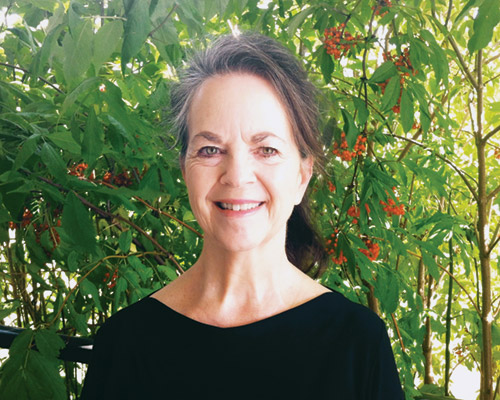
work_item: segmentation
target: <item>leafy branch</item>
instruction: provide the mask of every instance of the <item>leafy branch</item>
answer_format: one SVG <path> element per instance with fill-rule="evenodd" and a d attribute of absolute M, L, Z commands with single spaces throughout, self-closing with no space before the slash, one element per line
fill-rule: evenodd
<path fill-rule="evenodd" d="M 63 91 L 58 87 L 57 86 L 46 79 L 40 76 L 37 76 L 38 79 L 55 89 L 55 90 L 61 94 L 65 94 L 65 92 Z M 6 63 L 0 62 L 0 65 L 10 68 L 15 69 L 13 70 L 17 69 L 24 72 L 25 73 L 30 74 L 29 70 L 26 69 L 19 66 L 14 65 Z"/>

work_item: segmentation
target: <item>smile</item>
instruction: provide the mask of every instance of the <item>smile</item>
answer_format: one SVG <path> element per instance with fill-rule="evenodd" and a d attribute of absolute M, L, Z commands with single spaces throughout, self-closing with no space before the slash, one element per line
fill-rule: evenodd
<path fill-rule="evenodd" d="M 224 210 L 241 211 L 245 211 L 254 209 L 258 207 L 262 204 L 264 204 L 262 202 L 258 203 L 257 202 L 251 203 L 247 203 L 237 204 L 221 202 L 216 202 L 216 205 L 220 208 Z"/>

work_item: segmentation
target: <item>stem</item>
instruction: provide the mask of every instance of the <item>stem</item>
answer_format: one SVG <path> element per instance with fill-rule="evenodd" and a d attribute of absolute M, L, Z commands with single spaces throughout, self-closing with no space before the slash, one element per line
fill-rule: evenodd
<path fill-rule="evenodd" d="M 478 200 L 477 194 L 475 190 L 467 179 L 466 175 L 472 179 L 474 179 L 464 172 L 450 160 L 436 152 L 432 149 L 422 143 L 415 141 L 415 140 L 404 137 L 398 135 L 392 134 L 393 137 L 403 140 L 411 142 L 416 145 L 432 153 L 436 157 L 443 161 L 455 170 L 462 179 L 473 196 L 476 201 Z"/>
<path fill-rule="evenodd" d="M 487 229 L 489 224 L 487 186 L 486 158 L 485 153 L 485 143 L 482 136 L 483 103 L 482 60 L 482 50 L 479 50 L 476 57 L 477 87 L 476 86 L 477 98 L 477 108 L 476 112 L 477 126 L 477 131 L 475 132 L 478 163 L 478 197 L 477 201 L 478 221 L 477 225 L 478 233 L 478 243 L 480 260 L 482 291 L 482 313 L 481 317 L 482 329 L 481 370 L 481 379 L 480 400 L 493 400 L 493 372 L 492 349 L 492 330 L 491 277 L 490 256 L 487 243 L 488 239 Z"/>
<path fill-rule="evenodd" d="M 431 336 L 432 332 L 430 316 L 427 311 L 427 315 L 425 321 L 425 333 L 424 340 L 422 344 L 422 348 L 424 355 L 425 361 L 424 384 L 433 384 L 432 371 L 432 343 Z M 428 283 L 426 301 L 426 310 L 430 310 L 431 306 L 431 301 L 433 289 L 433 285 L 434 279 L 429 273 L 428 278 Z"/>
<path fill-rule="evenodd" d="M 391 313 L 392 320 L 394 324 L 396 331 L 403 353 L 406 353 L 406 349 L 404 345 L 402 337 L 400 332 L 399 327 L 396 320 L 394 313 Z"/>
<path fill-rule="evenodd" d="M 177 2 L 172 8 L 165 18 L 161 21 L 159 25 L 152 30 L 148 35 L 150 37 L 152 37 L 154 33 L 164 25 L 171 16 L 178 6 Z"/>
<path fill-rule="evenodd" d="M 461 289 L 462 289 L 469 299 L 474 307 L 479 316 L 480 315 L 482 314 L 476 303 L 472 298 L 471 296 L 465 288 L 458 280 L 455 276 L 455 275 L 450 273 L 446 268 L 437 263 L 435 264 L 453 279 Z M 407 250 L 408 253 L 422 260 L 422 256 L 409 250 Z"/>
<path fill-rule="evenodd" d="M 487 197 L 489 201 L 494 199 L 495 196 L 499 193 L 500 193 L 500 185 L 498 186 L 491 192 L 487 195 Z"/>
<path fill-rule="evenodd" d="M 154 252 L 145 252 L 140 254 L 116 255 L 111 255 L 107 256 L 96 262 L 96 265 L 93 267 L 82 276 L 75 285 L 68 293 L 65 297 L 58 311 L 51 322 L 47 325 L 49 326 L 53 325 L 57 320 L 59 316 L 63 311 L 65 305 L 71 296 L 80 285 L 83 281 L 85 279 L 103 263 L 110 259 L 118 258 L 125 259 L 133 255 L 139 257 L 148 254 L 157 254 Z"/>
<path fill-rule="evenodd" d="M 448 39 L 454 50 L 460 65 L 462 68 L 465 74 L 474 88 L 477 90 L 478 86 L 478 84 L 466 64 L 464 59 L 463 58 L 460 50 L 453 37 L 453 36 L 449 35 Z"/>
<path fill-rule="evenodd" d="M 453 297 L 453 279 L 449 275 L 449 283 L 447 304 L 446 319 L 446 334 L 445 339 L 446 343 L 445 356 L 445 396 L 449 396 L 450 367 L 450 352 L 451 330 L 451 312 Z M 452 239 L 451 237 L 448 244 L 449 246 L 449 251 L 450 263 L 449 270 L 451 275 L 453 274 L 454 263 L 453 260 L 453 254 Z"/>
<path fill-rule="evenodd" d="M 13 70 L 17 69 L 24 72 L 29 74 L 30 73 L 29 70 L 26 69 L 19 66 L 14 65 L 6 63 L 0 62 L 0 65 L 8 67 L 13 69 Z M 48 85 L 52 87 L 57 91 L 62 94 L 65 94 L 64 91 L 63 91 L 52 83 L 44 78 L 40 76 L 37 76 L 37 78 Z"/>

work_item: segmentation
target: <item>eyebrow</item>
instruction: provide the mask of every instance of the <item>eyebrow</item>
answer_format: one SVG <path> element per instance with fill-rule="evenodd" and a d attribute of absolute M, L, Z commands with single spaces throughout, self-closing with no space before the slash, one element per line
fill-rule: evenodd
<path fill-rule="evenodd" d="M 219 144 L 223 142 L 217 134 L 207 131 L 202 131 L 193 136 L 193 141 L 194 141 L 200 138 L 203 138 L 211 142 Z M 253 135 L 251 138 L 251 143 L 260 143 L 269 137 L 275 138 L 283 142 L 285 141 L 280 137 L 270 132 L 261 132 Z"/>
<path fill-rule="evenodd" d="M 203 131 L 203 132 L 198 133 L 193 137 L 193 141 L 197 140 L 199 138 L 204 138 L 209 141 L 211 142 L 218 143 L 222 143 L 222 141 L 219 136 L 213 133 L 207 131 Z"/>

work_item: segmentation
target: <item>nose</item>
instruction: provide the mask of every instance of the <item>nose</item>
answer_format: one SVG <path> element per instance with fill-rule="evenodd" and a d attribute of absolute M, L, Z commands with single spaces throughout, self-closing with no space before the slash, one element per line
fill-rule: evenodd
<path fill-rule="evenodd" d="M 232 187 L 240 187 L 249 184 L 254 183 L 256 179 L 255 175 L 254 166 L 251 157 L 243 152 L 238 152 L 226 156 L 221 166 L 222 167 L 222 171 L 220 180 L 222 184 Z"/>

